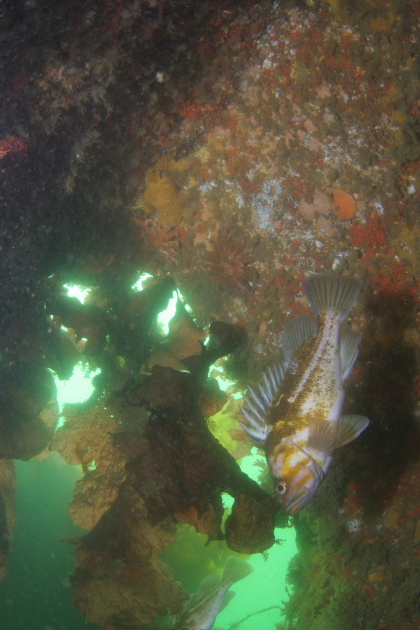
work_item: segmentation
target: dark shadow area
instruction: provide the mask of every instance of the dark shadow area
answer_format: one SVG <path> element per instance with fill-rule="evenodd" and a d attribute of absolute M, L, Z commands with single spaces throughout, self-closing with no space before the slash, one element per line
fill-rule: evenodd
<path fill-rule="evenodd" d="M 348 400 L 352 399 L 351 412 L 366 415 L 370 420 L 370 426 L 353 446 L 357 453 L 359 465 L 353 469 L 353 479 L 360 487 L 361 500 L 366 518 L 376 517 L 383 512 L 385 503 L 391 500 L 397 492 L 401 477 L 408 466 L 419 460 L 420 426 L 414 415 L 415 407 L 415 380 L 418 375 L 418 364 L 415 349 L 405 341 L 404 332 L 415 324 L 416 305 L 414 300 L 404 295 L 394 295 L 390 297 L 381 295 L 367 297 L 366 306 L 368 325 L 364 335 L 356 374 L 357 382 L 348 388 Z"/>

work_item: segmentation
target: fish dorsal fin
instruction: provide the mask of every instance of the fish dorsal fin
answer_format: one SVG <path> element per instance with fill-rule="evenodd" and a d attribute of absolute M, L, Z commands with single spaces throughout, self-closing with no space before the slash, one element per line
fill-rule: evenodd
<path fill-rule="evenodd" d="M 264 449 L 266 440 L 269 433 L 272 429 L 268 424 L 260 425 L 254 418 L 253 414 L 247 408 L 241 407 L 242 412 L 248 421 L 247 423 L 243 422 L 239 422 L 248 435 L 248 437 L 252 443 L 259 448 Z M 249 405 L 247 398 L 246 401 Z"/>
<path fill-rule="evenodd" d="M 342 377 L 345 381 L 351 373 L 358 355 L 358 348 L 362 337 L 358 333 L 352 332 L 346 332 L 341 335 L 340 344 L 340 352 L 342 368 Z"/>
<path fill-rule="evenodd" d="M 222 580 L 225 582 L 235 583 L 251 574 L 254 570 L 252 566 L 246 562 L 235 557 L 232 556 L 227 559 L 224 571 Z"/>
<path fill-rule="evenodd" d="M 337 426 L 336 441 L 338 447 L 344 446 L 358 437 L 367 427 L 369 425 L 369 421 L 366 417 L 357 415 L 343 415 L 340 419 Z"/>
<path fill-rule="evenodd" d="M 192 594 L 188 599 L 187 599 L 182 603 L 182 607 L 179 613 L 172 615 L 173 619 L 177 620 L 188 610 L 189 610 L 195 606 L 197 602 L 201 600 L 202 596 L 200 592 Z"/>
<path fill-rule="evenodd" d="M 313 317 L 305 316 L 300 316 L 292 320 L 284 329 L 282 339 L 282 346 L 285 358 L 287 363 L 290 363 L 293 358 L 306 342 L 317 334 L 318 330 L 318 326 L 316 321 Z"/>
<path fill-rule="evenodd" d="M 336 313 L 340 315 L 340 320 L 343 322 L 348 315 L 361 290 L 362 285 L 361 281 L 353 277 L 330 274 L 314 274 L 303 281 L 302 286 L 305 294 L 310 304 L 316 315 L 328 311 Z"/>
<path fill-rule="evenodd" d="M 309 447 L 324 453 L 331 453 L 337 448 L 336 443 L 336 431 L 334 425 L 330 422 L 320 419 L 313 419 L 309 424 L 308 445 Z"/>
<path fill-rule="evenodd" d="M 287 367 L 287 363 L 283 361 L 278 364 L 269 368 L 267 372 L 263 374 L 264 384 L 259 384 L 259 391 L 258 395 L 250 386 L 249 389 L 250 396 L 244 396 L 247 407 L 240 407 L 248 423 L 240 423 L 247 433 L 249 437 L 258 447 L 263 448 L 268 435 L 272 429 L 272 426 L 268 424 L 268 415 L 271 404 L 278 395 Z"/>
<path fill-rule="evenodd" d="M 199 586 L 199 593 L 207 592 L 208 591 L 217 588 L 220 584 L 222 578 L 217 574 L 213 574 L 203 579 Z"/>
<path fill-rule="evenodd" d="M 236 595 L 236 593 L 231 591 L 228 591 L 224 596 L 222 602 L 219 613 L 225 608 Z"/>

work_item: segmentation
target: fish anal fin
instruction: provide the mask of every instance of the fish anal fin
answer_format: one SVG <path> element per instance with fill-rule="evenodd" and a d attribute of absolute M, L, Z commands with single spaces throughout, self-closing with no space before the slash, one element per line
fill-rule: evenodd
<path fill-rule="evenodd" d="M 329 453 L 333 451 L 337 448 L 336 443 L 336 432 L 333 424 L 332 423 L 322 419 L 313 419 L 309 424 L 308 446 L 314 449 L 325 453 Z"/>
<path fill-rule="evenodd" d="M 345 415 L 340 418 L 337 427 L 336 442 L 338 447 L 344 446 L 355 439 L 366 429 L 369 424 L 369 420 L 365 416 L 353 415 Z"/>
<path fill-rule="evenodd" d="M 211 590 L 218 587 L 219 586 L 221 581 L 221 577 L 217 574 L 213 574 L 203 579 L 199 586 L 199 591 L 200 593 Z"/>
<path fill-rule="evenodd" d="M 226 607 L 230 602 L 236 595 L 236 593 L 231 591 L 228 591 L 224 596 L 222 602 L 219 613 L 226 608 Z"/>

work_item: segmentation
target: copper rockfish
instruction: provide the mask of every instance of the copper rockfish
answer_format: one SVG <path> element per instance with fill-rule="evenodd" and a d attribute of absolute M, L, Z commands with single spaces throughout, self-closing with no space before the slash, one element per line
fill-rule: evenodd
<path fill-rule="evenodd" d="M 259 386 L 258 393 L 249 387 L 250 396 L 244 398 L 248 408 L 241 408 L 247 421 L 241 423 L 251 440 L 259 447 L 264 449 L 277 495 L 284 509 L 293 516 L 303 509 L 313 497 L 331 465 L 336 450 L 359 436 L 369 423 L 366 417 L 355 415 L 342 415 L 344 396 L 343 383 L 350 374 L 357 358 L 360 335 L 352 332 L 341 332 L 341 328 L 361 290 L 361 282 L 355 278 L 330 274 L 318 274 L 308 277 L 303 283 L 303 290 L 317 318 L 307 317 L 296 317 L 284 330 L 282 341 L 284 359 L 264 375 L 264 384 Z"/>

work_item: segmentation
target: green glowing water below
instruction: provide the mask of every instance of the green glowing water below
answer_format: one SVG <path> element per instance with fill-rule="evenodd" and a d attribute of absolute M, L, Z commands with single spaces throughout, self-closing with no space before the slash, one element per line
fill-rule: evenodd
<path fill-rule="evenodd" d="M 68 514 L 68 504 L 71 500 L 75 482 L 81 475 L 81 470 L 68 465 L 56 454 L 49 458 L 43 461 L 16 462 L 18 475 L 18 494 L 17 499 L 18 519 L 9 571 L 0 589 L 0 630 L 94 630 L 100 626 L 86 623 L 72 602 L 72 590 L 67 578 L 73 570 L 74 547 L 59 539 L 83 535 L 84 531 L 74 526 Z M 287 599 L 285 588 L 285 574 L 289 560 L 296 552 L 293 529 L 277 529 L 276 536 L 287 541 L 281 546 L 276 544 L 270 551 L 266 561 L 261 554 L 247 560 L 256 568 L 253 574 L 232 588 L 236 596 L 216 620 L 215 628 L 226 630 L 233 624 L 247 615 L 271 606 L 277 606 Z M 239 630 L 275 630 L 275 624 L 280 621 L 280 610 L 275 609 L 255 616 L 238 626 Z"/>

